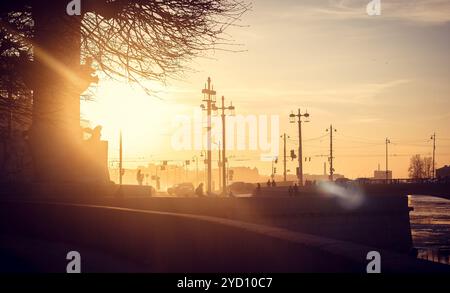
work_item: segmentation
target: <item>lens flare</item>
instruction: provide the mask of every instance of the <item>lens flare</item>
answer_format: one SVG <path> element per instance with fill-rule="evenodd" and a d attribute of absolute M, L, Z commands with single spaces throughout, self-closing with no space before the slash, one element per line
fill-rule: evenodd
<path fill-rule="evenodd" d="M 363 205 L 364 199 L 364 195 L 362 190 L 356 185 L 350 184 L 344 185 L 340 185 L 333 182 L 324 181 L 320 183 L 318 187 L 321 192 L 328 196 L 336 198 L 338 203 L 344 208 L 349 210 L 353 210 L 358 208 Z"/>

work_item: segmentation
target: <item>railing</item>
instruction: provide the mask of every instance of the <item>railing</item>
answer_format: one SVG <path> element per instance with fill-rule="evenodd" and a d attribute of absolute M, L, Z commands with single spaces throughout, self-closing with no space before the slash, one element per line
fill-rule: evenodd
<path fill-rule="evenodd" d="M 421 178 L 413 179 L 409 178 L 405 179 L 358 179 L 349 182 L 353 183 L 358 183 L 364 185 L 390 184 L 449 184 L 450 182 L 450 178 L 446 177 L 447 178 Z"/>

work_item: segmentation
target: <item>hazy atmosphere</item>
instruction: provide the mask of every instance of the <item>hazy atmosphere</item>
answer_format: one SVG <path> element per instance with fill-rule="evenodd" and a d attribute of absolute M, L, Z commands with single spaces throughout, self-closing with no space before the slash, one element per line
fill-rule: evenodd
<path fill-rule="evenodd" d="M 296 125 L 289 125 L 288 114 L 299 107 L 311 114 L 310 122 L 303 127 L 304 156 L 312 158 L 304 167 L 304 173 L 323 174 L 323 164 L 327 159 L 329 143 L 325 130 L 332 123 L 337 130 L 335 137 L 335 168 L 337 172 L 351 178 L 372 176 L 375 169 L 385 167 L 385 137 L 390 139 L 390 166 L 395 177 L 406 178 L 409 160 L 413 154 L 431 156 L 432 148 L 431 135 L 436 131 L 436 166 L 440 167 L 450 162 L 450 98 L 450 2 L 444 0 L 424 1 L 382 1 L 381 16 L 371 17 L 366 14 L 366 1 L 255 1 L 250 11 L 227 33 L 236 44 L 226 48 L 237 52 L 217 51 L 196 59 L 190 66 L 193 71 L 184 73 L 182 81 L 168 80 L 166 86 L 154 83 L 149 86 L 156 93 L 150 97 L 136 85 L 133 90 L 124 82 L 113 86 L 104 78 L 94 90 L 94 101 L 82 102 L 82 117 L 96 124 L 104 125 L 103 135 L 110 141 L 109 161 L 117 161 L 119 127 L 124 133 L 125 166 L 132 168 L 156 160 L 163 160 L 170 156 L 181 160 L 192 157 L 196 152 L 176 151 L 171 147 L 171 137 L 177 128 L 174 122 L 176 115 L 191 115 L 200 109 L 202 88 L 210 75 L 218 98 L 223 95 L 236 106 L 236 115 L 279 115 L 280 135 L 285 131 L 292 138 L 288 142 L 288 149 L 297 149 Z M 270 174 L 270 162 L 261 162 L 259 152 L 241 151 L 236 153 L 231 152 L 239 161 L 230 159 L 230 165 L 258 166 L 262 173 Z"/>

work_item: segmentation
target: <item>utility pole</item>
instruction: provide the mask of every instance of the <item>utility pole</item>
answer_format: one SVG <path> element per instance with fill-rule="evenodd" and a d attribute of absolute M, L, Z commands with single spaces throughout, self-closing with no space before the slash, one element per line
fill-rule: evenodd
<path fill-rule="evenodd" d="M 222 179 L 221 174 L 222 170 L 221 161 L 221 144 L 219 140 L 218 147 L 218 178 L 218 186 L 219 190 L 221 189 Z"/>
<path fill-rule="evenodd" d="M 226 164 L 227 160 L 226 155 L 226 112 L 224 111 L 230 111 L 230 115 L 234 116 L 235 107 L 230 102 L 230 106 L 226 107 L 224 102 L 225 98 L 226 97 L 222 96 L 221 101 L 221 107 L 217 107 L 214 103 L 213 108 L 214 111 L 220 110 L 222 111 L 221 115 L 222 123 L 222 160 L 221 164 L 218 168 L 222 168 L 222 194 L 226 194 L 227 179 Z"/>
<path fill-rule="evenodd" d="M 215 103 L 215 98 L 216 92 L 213 88 L 211 84 L 211 79 L 212 78 L 208 77 L 207 82 L 207 86 L 202 90 L 203 96 L 203 101 L 207 105 L 201 105 L 202 109 L 207 111 L 207 163 L 208 167 L 207 176 L 207 194 L 210 194 L 212 190 L 212 163 L 211 165 L 212 160 L 211 143 L 212 143 L 211 138 L 211 113 L 212 107 Z"/>
<path fill-rule="evenodd" d="M 385 141 L 386 145 L 386 171 L 385 176 L 386 182 L 389 178 L 388 173 L 389 175 L 388 162 L 388 144 L 390 144 L 391 143 L 389 139 L 387 137 Z"/>
<path fill-rule="evenodd" d="M 202 179 L 205 183 L 206 181 L 206 169 L 205 164 L 206 166 L 207 160 L 205 158 L 206 152 L 203 150 L 201 150 L 200 155 L 201 159 L 202 157 L 203 167 L 203 175 Z"/>
<path fill-rule="evenodd" d="M 334 157 L 333 154 L 333 132 L 334 132 L 338 131 L 335 129 L 334 130 L 332 125 L 330 125 L 330 128 L 325 131 L 329 131 L 330 135 L 330 154 L 329 158 L 330 166 L 329 172 L 330 172 L 329 176 L 329 180 L 332 181 L 333 181 L 333 176 L 334 172 L 333 161 Z"/>
<path fill-rule="evenodd" d="M 310 116 L 307 111 L 305 114 L 301 114 L 301 110 L 299 108 L 298 110 L 298 114 L 294 114 L 293 112 L 289 115 L 290 119 L 290 123 L 295 123 L 296 118 L 298 118 L 298 129 L 299 139 L 298 160 L 298 174 L 297 174 L 300 187 L 301 186 L 303 186 L 303 171 L 302 167 L 303 163 L 302 152 L 302 127 L 301 129 L 302 121 L 302 117 L 308 118 Z M 304 122 L 309 122 L 308 120 Z"/>
<path fill-rule="evenodd" d="M 195 186 L 198 186 L 199 184 L 199 173 L 198 158 L 196 154 L 192 159 L 193 159 L 194 162 L 195 160 L 196 166 L 196 182 Z"/>
<path fill-rule="evenodd" d="M 122 136 L 122 131 L 120 131 L 119 142 L 119 184 L 122 185 L 123 167 L 123 153 Z"/>
<path fill-rule="evenodd" d="M 286 161 L 287 161 L 286 158 L 287 154 L 286 153 L 286 138 L 288 138 L 290 137 L 285 134 L 287 133 L 284 133 L 283 136 L 281 136 L 283 139 L 283 170 L 284 182 L 288 181 L 287 180 L 287 176 Z"/>
<path fill-rule="evenodd" d="M 275 177 L 276 172 L 275 168 L 277 167 L 274 166 L 274 162 L 276 165 L 278 162 L 278 157 L 273 157 L 272 160 L 272 173 L 271 178 L 274 179 Z"/>
<path fill-rule="evenodd" d="M 188 167 L 190 164 L 190 160 L 185 160 L 184 165 L 185 171 L 184 169 L 185 173 L 185 182 L 188 182 L 189 180 Z"/>
<path fill-rule="evenodd" d="M 431 137 L 431 138 L 433 141 L 433 149 L 432 166 L 432 179 L 436 178 L 435 177 L 435 169 L 436 171 L 435 164 L 435 158 L 436 142 L 436 133 L 432 133 L 434 134 Z"/>
<path fill-rule="evenodd" d="M 158 166 L 156 163 L 155 167 L 156 179 L 156 188 L 158 192 L 160 189 L 160 178 L 158 174 Z"/>

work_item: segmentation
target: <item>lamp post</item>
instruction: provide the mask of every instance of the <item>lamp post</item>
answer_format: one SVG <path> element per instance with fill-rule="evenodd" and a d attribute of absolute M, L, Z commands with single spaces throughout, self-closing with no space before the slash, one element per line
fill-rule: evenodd
<path fill-rule="evenodd" d="M 207 86 L 202 90 L 203 96 L 203 100 L 206 104 L 206 106 L 202 104 L 201 108 L 207 112 L 207 162 L 208 166 L 207 179 L 207 194 L 211 194 L 212 180 L 212 167 L 211 160 L 212 162 L 211 141 L 211 114 L 212 106 L 216 103 L 215 98 L 216 92 L 213 88 L 211 84 L 211 79 L 212 78 L 208 77 L 207 82 Z"/>
<path fill-rule="evenodd" d="M 200 157 L 203 159 L 203 180 L 204 182 L 206 178 L 206 170 L 205 165 L 207 164 L 207 160 L 202 158 L 204 158 L 206 155 L 206 153 L 203 149 L 200 153 Z"/>
<path fill-rule="evenodd" d="M 331 124 L 329 129 L 326 129 L 326 131 L 330 133 L 330 153 L 329 157 L 330 167 L 329 173 L 330 172 L 329 176 L 329 180 L 332 181 L 333 181 L 333 177 L 335 169 L 334 170 L 333 163 L 334 158 L 333 153 L 333 132 L 337 132 L 337 131 Z"/>
<path fill-rule="evenodd" d="M 233 106 L 231 101 L 230 106 L 225 106 L 225 101 L 224 103 L 225 98 L 226 97 L 222 96 L 221 101 L 222 102 L 220 107 L 217 107 L 214 103 L 213 108 L 214 111 L 220 110 L 222 111 L 221 115 L 222 121 L 222 157 L 221 166 L 218 168 L 222 167 L 222 194 L 226 194 L 227 179 L 226 164 L 227 160 L 226 155 L 226 112 L 224 111 L 229 111 L 230 115 L 234 116 L 235 107 Z"/>
<path fill-rule="evenodd" d="M 290 137 L 285 134 L 287 133 L 285 133 L 281 136 L 279 137 L 283 138 L 283 170 L 284 182 L 288 181 L 287 180 L 286 160 L 286 139 Z"/>
<path fill-rule="evenodd" d="M 274 180 L 276 172 L 276 167 L 273 165 L 278 163 L 278 157 L 273 157 L 272 160 L 272 172 L 271 176 L 272 180 Z"/>
<path fill-rule="evenodd" d="M 192 161 L 196 163 L 196 182 L 195 186 L 198 186 L 199 182 L 199 178 L 198 175 L 199 177 L 198 161 L 198 157 L 196 154 L 194 157 L 193 155 Z"/>
<path fill-rule="evenodd" d="M 297 175 L 300 187 L 301 186 L 303 186 L 303 182 L 302 155 L 302 117 L 309 118 L 310 115 L 309 115 L 307 111 L 303 114 L 301 114 L 301 110 L 299 108 L 298 110 L 298 114 L 294 114 L 292 111 L 290 115 L 289 114 L 290 122 L 290 123 L 294 123 L 297 122 L 298 124 L 299 143 L 298 156 L 298 173 Z M 309 120 L 307 120 L 303 122 L 309 122 Z"/>
<path fill-rule="evenodd" d="M 433 140 L 433 148 L 432 165 L 432 179 L 435 179 L 436 177 L 436 173 L 435 175 L 436 170 L 435 165 L 435 158 L 436 142 L 436 133 L 433 133 L 432 137 L 431 135 L 431 139 Z"/>
<path fill-rule="evenodd" d="M 119 182 L 120 186 L 122 186 L 123 180 L 123 145 L 122 130 L 120 130 L 119 141 Z"/>
<path fill-rule="evenodd" d="M 386 161 L 386 165 L 385 176 L 386 182 L 389 178 L 388 173 L 389 175 L 388 162 L 388 144 L 392 143 L 391 142 L 387 137 L 385 141 L 386 147 L 386 159 L 385 157 Z"/>
<path fill-rule="evenodd" d="M 218 183 L 219 191 L 221 188 L 221 170 L 222 172 L 221 165 L 221 142 L 219 141 L 218 143 L 214 142 L 215 146 L 216 144 L 218 148 L 218 179 Z"/>

